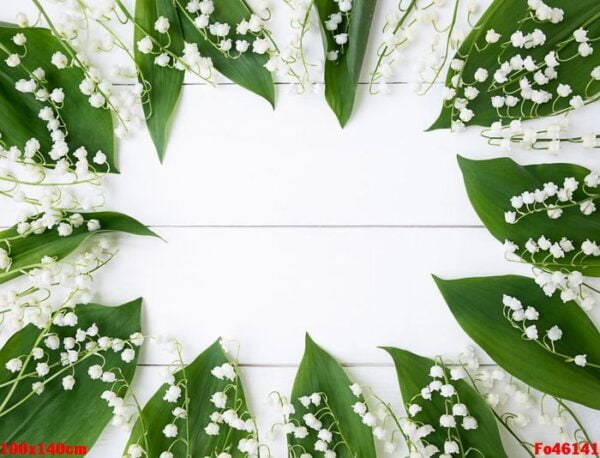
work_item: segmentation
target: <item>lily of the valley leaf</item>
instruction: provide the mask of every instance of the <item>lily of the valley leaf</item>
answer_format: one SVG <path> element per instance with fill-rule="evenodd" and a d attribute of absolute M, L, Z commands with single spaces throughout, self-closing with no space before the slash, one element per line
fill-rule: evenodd
<path fill-rule="evenodd" d="M 114 408 L 117 404 L 107 405 L 107 393 L 113 393 L 112 399 L 122 399 L 127 393 L 136 368 L 141 334 L 140 320 L 141 298 L 121 306 L 84 305 L 55 313 L 54 322 L 59 323 L 40 329 L 31 324 L 12 336 L 0 351 L 0 436 L 7 442 L 38 444 L 63 443 L 91 448 L 113 416 L 119 417 Z"/>
<path fill-rule="evenodd" d="M 189 365 L 183 363 L 179 344 L 173 344 L 177 357 L 177 363 L 171 366 L 172 372 L 167 377 L 167 383 L 161 386 L 144 408 L 134 427 L 125 450 L 124 456 L 137 457 L 145 456 L 160 457 L 185 456 L 202 457 L 209 456 L 214 457 L 224 454 L 237 458 L 256 455 L 259 445 L 255 421 L 249 412 L 239 371 L 235 363 L 230 361 L 221 346 L 220 341 L 216 341 Z"/>
<path fill-rule="evenodd" d="M 484 398 L 461 376 L 457 377 L 443 361 L 428 359 L 404 350 L 389 347 L 385 349 L 393 359 L 403 400 L 410 419 L 418 433 L 409 438 L 407 448 L 416 451 L 428 448 L 432 451 L 436 450 L 440 453 L 483 456 L 488 457 L 507 457 L 501 441 L 496 421 Z"/>
<path fill-rule="evenodd" d="M 129 216 L 114 212 L 74 213 L 64 212 L 56 221 L 48 214 L 42 214 L 14 226 L 0 233 L 0 285 L 42 265 L 44 258 L 56 260 L 61 260 L 79 247 L 90 238 L 97 235 L 117 232 L 143 236 L 155 236 L 157 235 L 141 223 Z"/>
<path fill-rule="evenodd" d="M 98 172 L 117 172 L 113 131 L 113 121 L 109 110 L 92 107 L 89 97 L 79 90 L 86 78 L 81 68 L 69 65 L 64 46 L 49 30 L 40 28 L 21 28 L 3 23 L 0 27 L 0 135 L 0 145 L 7 150 L 13 147 L 26 154 L 31 154 L 50 167 L 58 161 L 80 148 L 85 148 L 93 157 L 101 152 L 95 165 Z"/>
<path fill-rule="evenodd" d="M 436 279 L 437 284 L 455 318 L 469 336 L 498 364 L 506 371 L 535 389 L 556 397 L 573 401 L 595 409 L 600 409 L 600 334 L 597 328 L 575 302 L 564 303 L 557 297 L 548 298 L 531 279 L 515 276 L 502 276 L 449 280 Z"/>
<path fill-rule="evenodd" d="M 288 422 L 295 425 L 296 429 L 288 434 L 288 450 L 291 457 L 299 457 L 304 453 L 315 455 L 322 453 L 332 457 L 331 452 L 342 458 L 358 457 L 372 458 L 376 456 L 372 430 L 375 420 L 373 414 L 367 412 L 362 395 L 352 391 L 353 384 L 339 363 L 321 348 L 307 335 L 304 355 L 297 373 L 292 391 L 291 402 L 292 408 L 288 408 Z M 365 406 L 365 410 L 358 413 L 352 408 L 357 403 Z"/>
<path fill-rule="evenodd" d="M 571 111 L 596 100 L 600 91 L 600 63 L 594 40 L 600 33 L 600 5 L 593 0 L 584 0 L 577 2 L 564 2 L 508 0 L 495 0 L 478 22 L 459 49 L 448 71 L 443 106 L 440 116 L 431 128 L 436 129 L 467 125 L 491 126 L 495 121 L 507 126 L 512 120 L 533 119 Z"/>

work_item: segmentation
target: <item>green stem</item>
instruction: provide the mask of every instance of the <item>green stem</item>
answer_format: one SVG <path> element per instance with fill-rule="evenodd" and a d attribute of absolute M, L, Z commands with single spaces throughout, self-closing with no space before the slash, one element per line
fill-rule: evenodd
<path fill-rule="evenodd" d="M 589 444 L 593 444 L 591 439 L 586 430 L 578 418 L 570 407 L 561 399 L 554 397 L 555 401 L 570 415 L 577 425 L 584 436 L 587 443 Z M 594 456 L 599 457 L 596 453 Z"/>
<path fill-rule="evenodd" d="M 75 364 L 65 367 L 47 379 L 44 380 L 44 385 L 53 380 L 67 371 L 71 369 L 92 356 L 96 355 L 95 351 L 94 353 L 89 353 L 82 358 L 78 360 Z M 1 409 L 5 406 L 5 402 L 0 408 L 0 417 L 2 417 L 9 413 L 25 402 L 36 393 L 32 391 L 22 399 L 16 403 L 6 410 Z M 18 385 L 14 385 L 13 388 L 17 386 Z M 15 390 L 13 389 L 11 392 Z"/>
<path fill-rule="evenodd" d="M 185 394 L 184 406 L 186 413 L 185 421 L 186 429 L 186 457 L 191 458 L 190 443 L 190 436 L 189 413 L 189 402 L 188 381 L 186 369 L 186 366 L 183 360 L 181 349 L 179 343 L 176 348 L 179 360 L 181 365 L 181 369 L 185 382 L 184 386 Z"/>
<path fill-rule="evenodd" d="M 39 0 L 31 0 L 37 8 L 46 21 L 50 29 L 60 42 L 63 48 L 78 65 L 87 77 L 89 77 L 84 64 L 70 46 L 62 39 L 60 34 L 55 27 L 53 22 L 41 4 Z M 115 114 L 121 123 L 126 126 L 125 122 L 120 115 L 114 106 L 110 101 L 110 97 L 98 87 L 97 89 L 103 96 L 107 104 Z"/>
<path fill-rule="evenodd" d="M 438 79 L 441 72 L 447 62 L 450 50 L 450 45 L 455 25 L 457 20 L 458 8 L 461 0 L 456 0 L 451 23 L 449 27 L 448 38 L 446 44 L 443 60 L 438 69 L 433 79 L 425 89 L 423 92 L 423 95 L 427 93 Z"/>
<path fill-rule="evenodd" d="M 192 73 L 200 78 L 207 83 L 213 85 L 213 83 L 210 79 L 203 76 L 198 72 L 197 72 L 188 65 L 178 56 L 173 52 L 167 48 L 163 47 L 163 45 L 150 33 L 142 26 L 128 10 L 124 4 L 119 0 L 114 0 L 116 4 L 123 13 L 127 19 L 127 20 L 131 21 L 135 28 L 136 28 L 142 32 L 153 41 L 154 44 L 158 46 L 172 58 L 179 63 L 186 69 Z"/>
<path fill-rule="evenodd" d="M 371 94 L 376 78 L 376 76 L 385 56 L 386 56 L 389 46 L 385 45 L 380 54 L 377 61 L 374 69 L 371 76 L 370 87 Z M 411 0 L 411 2 L 396 25 L 393 30 L 394 35 L 398 32 L 403 25 L 406 20 L 414 7 L 416 6 L 417 0 Z"/>
<path fill-rule="evenodd" d="M 513 437 L 521 446 L 527 453 L 531 458 L 537 458 L 531 451 L 525 442 L 519 437 L 502 417 L 498 415 L 495 409 L 491 408 L 491 410 L 494 415 L 500 423 Z M 466 373 L 470 381 L 472 386 L 479 395 L 483 398 L 483 396 L 481 392 L 477 386 L 469 371 L 465 369 L 465 373 Z M 484 402 L 486 402 L 484 397 Z"/>

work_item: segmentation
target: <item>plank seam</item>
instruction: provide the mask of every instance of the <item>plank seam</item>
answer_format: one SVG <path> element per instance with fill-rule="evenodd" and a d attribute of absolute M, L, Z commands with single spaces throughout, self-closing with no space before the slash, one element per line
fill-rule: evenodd
<path fill-rule="evenodd" d="M 210 85 L 206 83 L 196 82 L 184 82 L 182 86 L 203 86 L 207 87 L 222 86 L 239 86 L 238 84 L 231 82 L 218 82 L 213 84 L 215 85 Z M 424 83 L 421 81 L 391 81 L 385 83 L 388 85 L 404 85 L 419 84 Z M 293 82 L 274 82 L 274 86 L 288 86 L 297 85 L 298 83 Z M 137 83 L 132 82 L 130 83 L 113 83 L 113 86 L 118 87 L 130 87 Z M 358 85 L 361 86 L 369 86 L 371 82 L 359 82 Z M 445 84 L 440 82 L 433 82 L 432 85 L 438 85 Z M 322 81 L 312 83 L 322 85 L 326 84 Z"/>
<path fill-rule="evenodd" d="M 189 228 L 194 229 L 485 229 L 485 226 L 481 225 L 389 225 L 334 225 L 280 225 L 254 225 L 252 224 L 244 225 L 167 225 L 155 224 L 148 227 L 160 229 L 163 228 L 181 229 L 185 229 Z"/>
<path fill-rule="evenodd" d="M 259 364 L 260 363 L 240 363 L 238 367 L 245 368 L 258 368 L 275 369 L 298 368 L 299 364 L 285 363 Z M 393 363 L 341 363 L 342 367 L 351 369 L 354 368 L 394 368 Z M 173 365 L 158 363 L 140 363 L 137 367 L 170 367 Z M 481 363 L 480 367 L 498 367 L 498 365 L 491 363 Z"/>

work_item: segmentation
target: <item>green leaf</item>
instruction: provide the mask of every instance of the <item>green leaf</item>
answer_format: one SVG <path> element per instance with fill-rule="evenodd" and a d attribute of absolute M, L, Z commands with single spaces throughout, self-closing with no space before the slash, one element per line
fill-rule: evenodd
<path fill-rule="evenodd" d="M 145 92 L 143 103 L 147 126 L 156 148 L 160 160 L 163 161 L 167 145 L 168 133 L 174 112 L 181 94 L 184 78 L 184 72 L 170 67 L 161 67 L 154 63 L 155 53 L 145 54 L 140 52 L 137 46 L 138 41 L 148 36 L 152 37 L 155 41 L 155 50 L 158 42 L 163 46 L 169 46 L 169 50 L 180 56 L 184 45 L 183 32 L 177 11 L 172 0 L 136 0 L 135 19 L 137 23 L 134 32 L 135 61 L 138 68 L 138 81 L 144 86 Z M 169 34 L 159 34 L 154 28 L 155 21 L 162 16 L 168 18 L 170 22 Z"/>
<path fill-rule="evenodd" d="M 471 449 L 479 450 L 479 456 L 500 458 L 507 457 L 503 447 L 494 415 L 481 395 L 471 386 L 463 380 L 451 381 L 448 369 L 444 367 L 445 377 L 444 383 L 451 383 L 457 392 L 459 401 L 454 398 L 450 401 L 434 393 L 431 400 L 422 400 L 420 396 L 421 390 L 429 385 L 433 380 L 429 374 L 430 370 L 437 362 L 401 349 L 388 347 L 384 348 L 391 356 L 395 365 L 404 405 L 417 404 L 423 409 L 411 419 L 416 422 L 430 425 L 436 430 L 424 439 L 430 444 L 437 446 L 440 451 L 444 451 L 444 443 L 448 438 L 448 430 L 439 425 L 440 416 L 446 414 L 453 404 L 460 402 L 466 405 L 470 415 L 477 420 L 478 426 L 477 430 L 465 430 L 460 426 L 451 430 L 452 434 L 457 434 L 464 451 Z M 457 425 L 461 423 L 457 417 Z M 475 455 L 473 451 L 469 454 Z"/>
<path fill-rule="evenodd" d="M 517 244 L 522 252 L 527 241 L 531 238 L 537 241 L 541 235 L 554 242 L 559 242 L 564 236 L 573 242 L 575 249 L 559 259 L 547 256 L 548 252 L 542 252 L 533 256 L 528 253 L 522 253 L 523 259 L 535 265 L 541 265 L 552 270 L 578 270 L 589 276 L 600 276 L 600 262 L 597 257 L 576 255 L 584 241 L 588 239 L 600 242 L 600 213 L 595 212 L 586 217 L 580 210 L 578 204 L 564 210 L 563 215 L 557 220 L 550 219 L 542 205 L 535 205 L 540 211 L 524 217 L 515 224 L 508 224 L 504 218 L 504 212 L 514 210 L 511 206 L 511 197 L 543 188 L 545 183 L 552 182 L 561 187 L 566 177 L 574 177 L 581 185 L 572 198 L 576 201 L 588 199 L 582 188 L 585 178 L 591 171 L 575 164 L 549 164 L 522 166 L 507 158 L 477 161 L 459 157 L 458 161 L 462 171 L 468 195 L 472 205 L 484 224 L 494 237 L 503 242 L 509 240 Z"/>
<path fill-rule="evenodd" d="M 73 445 L 83 445 L 91 448 L 113 415 L 112 410 L 100 396 L 105 390 L 110 389 L 110 384 L 90 378 L 87 372 L 91 365 L 102 364 L 102 359 L 93 356 L 77 363 L 73 372 L 67 371 L 63 375 L 73 375 L 77 381 L 72 391 L 65 391 L 62 386 L 60 376 L 46 383 L 43 393 L 39 395 L 34 395 L 13 410 L 0 417 L 0 437 L 6 442 L 27 442 L 31 444 L 62 442 Z M 85 330 L 95 323 L 101 335 L 126 339 L 132 334 L 140 331 L 141 327 L 140 320 L 141 298 L 115 308 L 99 305 L 81 305 L 76 308 L 78 319 L 77 327 Z M 30 325 L 11 337 L 0 351 L 0 386 L 14 379 L 15 374 L 9 373 L 4 366 L 10 359 L 30 353 L 40 335 L 40 329 Z M 123 362 L 118 353 L 107 351 L 102 354 L 105 359 L 105 370 L 113 369 L 113 373 L 119 369 L 126 380 L 131 383 L 137 363 L 137 358 L 129 363 Z M 31 392 L 32 383 L 41 380 L 37 377 L 30 377 L 19 383 L 4 411 Z M 74 336 L 74 328 L 52 326 L 51 331 L 61 338 Z M 0 387 L 0 403 L 5 399 L 12 385 Z M 48 363 L 53 364 L 59 361 L 58 350 L 50 353 Z M 31 360 L 25 372 L 33 372 L 38 361 Z M 53 372 L 46 377 L 51 377 Z"/>
<path fill-rule="evenodd" d="M 213 64 L 216 70 L 235 83 L 266 99 L 271 105 L 275 106 L 275 89 L 271 73 L 264 67 L 268 60 L 268 54 L 260 55 L 249 50 L 238 57 L 232 58 L 225 55 L 200 32 L 193 23 L 193 16 L 186 10 L 187 0 L 176 0 L 183 27 L 185 40 L 197 44 L 201 54 L 212 59 Z M 217 22 L 229 24 L 231 28 L 230 38 L 234 42 L 239 39 L 251 40 L 246 36 L 237 35 L 235 30 L 237 25 L 242 21 L 250 18 L 252 11 L 244 0 L 225 0 L 214 3 L 215 10 L 210 16 L 212 24 Z"/>
<path fill-rule="evenodd" d="M 210 415 L 216 411 L 223 413 L 227 409 L 236 409 L 240 419 L 253 421 L 250 416 L 241 380 L 238 373 L 235 382 L 217 379 L 211 372 L 215 367 L 230 363 L 218 340 L 199 356 L 191 364 L 175 373 L 175 384 L 182 384 L 186 379 L 189 405 L 185 405 L 185 384 L 181 386 L 182 392 L 178 402 L 171 403 L 162 399 L 170 385 L 165 384 L 156 392 L 144 408 L 141 416 L 135 424 L 126 448 L 133 444 L 141 445 L 150 457 L 157 457 L 164 451 L 170 450 L 175 456 L 212 457 L 226 451 L 235 458 L 248 456 L 237 449 L 240 440 L 248 438 L 254 434 L 233 429 L 221 422 L 219 435 L 207 435 L 204 428 L 211 422 Z M 225 409 L 217 409 L 210 399 L 215 392 L 226 392 L 228 397 Z M 178 438 L 167 438 L 162 432 L 165 425 L 175 423 L 178 429 Z M 172 412 L 178 406 L 186 409 L 189 423 L 186 427 L 186 419 L 175 419 Z M 183 440 L 189 427 L 189 450 L 187 450 Z M 144 430 L 146 435 L 144 440 Z"/>
<path fill-rule="evenodd" d="M 579 2 L 563 2 L 555 0 L 545 2 L 551 7 L 558 7 L 564 11 L 564 20 L 557 24 L 524 19 L 532 14 L 524 0 L 495 0 L 488 9 L 460 47 L 456 57 L 465 60 L 463 70 L 449 70 L 446 81 L 446 86 L 451 87 L 452 76 L 460 75 L 466 84 L 479 90 L 479 95 L 467 105 L 474 113 L 474 117 L 467 125 L 489 126 L 494 122 L 500 120 L 505 124 L 514 119 L 531 119 L 553 115 L 570 109 L 569 101 L 572 96 L 578 95 L 589 102 L 595 100 L 600 88 L 600 84 L 590 83 L 592 70 L 599 64 L 597 49 L 591 56 L 570 58 L 577 55 L 579 43 L 573 39 L 573 32 L 581 27 L 588 30 L 588 38 L 596 37 L 600 32 L 600 4 L 592 0 L 583 0 Z M 510 73 L 508 83 L 492 85 L 494 73 L 502 63 L 519 54 L 524 58 L 529 55 L 544 70 L 544 58 L 550 51 L 557 51 L 561 61 L 557 68 L 559 77 L 542 86 L 534 84 L 534 88 L 546 90 L 554 95 L 551 102 L 535 106 L 530 100 L 511 108 L 503 107 L 499 111 L 491 105 L 491 97 L 512 94 L 520 98 L 519 80 L 525 76 L 532 82 L 534 73 L 526 70 Z M 515 48 L 510 43 L 511 35 L 518 30 L 529 33 L 538 28 L 546 35 L 546 41 L 544 45 L 527 49 Z M 439 117 L 430 129 L 449 128 L 457 117 L 457 110 L 453 108 L 454 99 L 445 102 Z M 558 99 L 556 91 L 559 84 L 570 84 L 573 91 L 571 96 Z M 489 29 L 493 29 L 502 36 L 497 43 L 486 46 L 485 36 Z M 483 83 L 475 82 L 474 75 L 478 67 L 489 71 L 489 78 Z M 464 97 L 463 91 L 459 90 L 457 96 Z"/>
<path fill-rule="evenodd" d="M 14 68 L 8 67 L 4 62 L 7 53 L 0 48 L 0 117 L 0 132 L 7 147 L 16 146 L 22 150 L 26 142 L 33 137 L 39 140 L 46 163 L 56 163 L 48 156 L 52 143 L 46 123 L 38 117 L 39 110 L 48 104 L 36 101 L 33 95 L 20 93 L 15 88 L 15 83 L 21 79 L 32 79 L 29 73 L 39 67 L 45 70 L 48 89 L 62 88 L 66 95 L 63 107 L 60 111 L 68 132 L 66 139 L 71 152 L 82 146 L 86 148 L 92 156 L 98 151 L 102 151 L 107 157 L 107 164 L 112 172 L 118 172 L 116 164 L 112 116 L 108 110 L 93 108 L 84 94 L 78 88 L 84 77 L 83 71 L 75 66 L 60 70 L 51 64 L 51 57 L 56 51 L 66 54 L 62 45 L 48 30 L 39 28 L 29 28 L 17 29 L 12 26 L 0 26 L 0 45 L 10 52 L 22 55 L 24 48 L 16 45 L 11 40 L 16 33 L 23 33 L 27 39 L 26 47 L 27 53 L 21 60 L 22 65 Z M 95 166 L 100 171 L 106 171 L 108 166 Z"/>
<path fill-rule="evenodd" d="M 369 37 L 370 30 L 377 0 L 364 0 L 353 3 L 348 26 L 348 44 L 336 61 L 326 60 L 325 69 L 325 92 L 326 100 L 337 117 L 342 128 L 346 125 L 350 118 L 354 109 L 357 90 Z M 325 53 L 339 49 L 339 45 L 336 46 L 332 33 L 327 31 L 324 24 L 328 20 L 330 15 L 339 12 L 339 8 L 337 2 L 333 0 L 316 0 L 315 2 L 321 22 Z"/>
<path fill-rule="evenodd" d="M 73 233 L 67 237 L 59 236 L 57 230 L 47 230 L 41 234 L 31 234 L 25 237 L 19 236 L 16 225 L 0 233 L 0 242 L 4 248 L 9 247 L 8 251 L 12 262 L 8 270 L 0 272 L 0 285 L 21 275 L 26 271 L 37 266 L 45 255 L 58 260 L 62 259 L 71 253 L 93 236 L 106 233 L 118 232 L 144 236 L 158 236 L 138 221 L 124 214 L 113 212 L 96 212 L 94 213 L 81 213 L 86 222 L 95 218 L 100 224 L 100 229 L 90 232 L 85 224 L 73 229 Z"/>
<path fill-rule="evenodd" d="M 295 407 L 295 412 L 291 417 L 293 422 L 297 424 L 304 424 L 303 416 L 310 411 L 298 402 L 299 397 L 308 396 L 314 393 L 321 394 L 323 403 L 317 408 L 322 409 L 328 408 L 338 424 L 332 425 L 331 415 L 324 415 L 321 419 L 324 428 L 330 428 L 335 431 L 331 445 L 344 440 L 345 444 L 338 445 L 335 449 L 338 457 L 343 458 L 357 457 L 368 458 L 376 456 L 375 448 L 371 429 L 363 424 L 360 416 L 353 411 L 352 407 L 357 401 L 364 402 L 362 397 L 357 398 L 350 389 L 352 383 L 339 363 L 315 343 L 307 333 L 305 348 L 305 352 L 297 373 L 292 392 L 292 401 Z M 316 432 L 309 428 L 310 434 L 307 438 L 297 439 L 292 435 L 288 435 L 288 446 L 298 451 L 303 448 L 309 453 L 313 452 L 316 440 Z"/>
<path fill-rule="evenodd" d="M 538 390 L 556 397 L 573 401 L 595 409 L 600 409 L 600 369 L 589 366 L 600 363 L 600 334 L 595 326 L 575 302 L 564 303 L 558 298 L 548 298 L 531 279 L 515 276 L 498 276 L 500 277 L 472 278 L 448 281 L 435 278 L 437 284 L 455 318 L 469 336 L 498 364 L 512 375 Z M 521 301 L 524 307 L 532 306 L 540 313 L 537 321 L 527 321 L 525 325 L 536 325 L 540 340 L 544 338 L 546 331 L 558 324 L 563 333 L 562 338 L 555 343 L 556 354 L 543 347 L 538 341 L 526 340 L 521 329 L 516 328 L 504 314 L 503 295 L 511 296 Z M 574 356 L 587 354 L 588 367 L 581 367 L 568 360 Z"/>

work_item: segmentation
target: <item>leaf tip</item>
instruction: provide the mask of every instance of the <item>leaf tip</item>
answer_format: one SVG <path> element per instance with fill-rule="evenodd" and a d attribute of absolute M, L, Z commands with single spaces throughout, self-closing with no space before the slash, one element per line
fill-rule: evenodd
<path fill-rule="evenodd" d="M 152 124 L 147 123 L 148 129 L 158 157 L 160 164 L 164 164 L 166 154 L 167 144 L 167 134 L 165 126 L 160 130 L 151 125 Z"/>
<path fill-rule="evenodd" d="M 426 130 L 426 132 L 430 132 L 435 130 L 450 129 L 452 126 L 452 114 L 447 107 L 442 106 L 441 110 L 440 110 L 439 114 L 435 120 Z"/>
<path fill-rule="evenodd" d="M 315 345 L 315 343 L 310 334 L 308 333 L 310 332 L 306 332 L 305 335 L 305 345 L 307 346 L 311 345 Z"/>
<path fill-rule="evenodd" d="M 131 309 L 135 314 L 137 319 L 141 322 L 141 314 L 143 303 L 143 297 L 140 296 L 126 303 L 122 304 L 116 308 Z"/>
<path fill-rule="evenodd" d="M 443 129 L 449 127 L 444 122 L 443 112 L 429 127 L 425 129 L 425 132 L 431 132 L 437 130 Z"/>
<path fill-rule="evenodd" d="M 126 303 L 122 304 L 122 306 L 123 306 L 141 307 L 143 301 L 143 297 L 141 296 L 138 297 Z"/>
<path fill-rule="evenodd" d="M 459 154 L 457 156 L 457 161 L 460 168 L 463 171 L 469 166 L 474 163 L 479 161 L 471 159 L 468 158 Z"/>
<path fill-rule="evenodd" d="M 157 238 L 164 243 L 168 243 L 168 241 L 163 237 L 157 233 L 149 229 L 148 230 L 151 234 L 151 236 Z"/>
<path fill-rule="evenodd" d="M 163 145 L 163 147 L 158 147 L 160 146 L 156 145 L 156 150 L 159 161 L 161 165 L 164 165 L 166 153 L 166 149 Z"/>
<path fill-rule="evenodd" d="M 393 349 L 393 347 L 385 346 L 378 346 L 377 348 L 386 352 L 389 354 L 391 354 L 391 352 Z"/>
<path fill-rule="evenodd" d="M 348 116 L 340 116 L 336 115 L 339 124 L 341 128 L 341 129 L 345 129 L 345 128 L 349 121 L 350 117 Z"/>
<path fill-rule="evenodd" d="M 443 281 L 440 277 L 435 274 L 431 274 L 432 277 L 435 283 L 438 284 Z"/>
<path fill-rule="evenodd" d="M 449 283 L 449 280 L 445 280 L 438 276 L 434 274 L 431 275 L 435 283 L 438 288 L 442 293 L 443 295 L 443 287 Z"/>
<path fill-rule="evenodd" d="M 223 336 L 218 336 L 215 341 L 211 344 L 211 347 L 220 347 L 222 350 L 222 342 L 225 340 L 221 337 Z"/>

